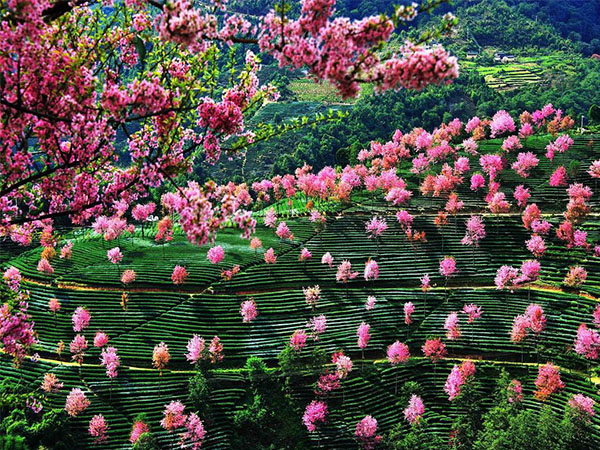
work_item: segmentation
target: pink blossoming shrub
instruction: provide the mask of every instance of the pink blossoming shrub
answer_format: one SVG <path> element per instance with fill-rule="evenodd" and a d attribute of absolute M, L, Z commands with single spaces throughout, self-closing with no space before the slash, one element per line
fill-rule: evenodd
<path fill-rule="evenodd" d="M 240 313 L 242 316 L 244 323 L 250 323 L 256 318 L 258 314 L 256 304 L 253 298 L 245 301 L 241 303 Z"/>
<path fill-rule="evenodd" d="M 303 423 L 306 427 L 309 432 L 313 432 L 317 430 L 316 429 L 319 423 L 324 423 L 326 419 L 328 413 L 327 404 L 321 401 L 313 400 L 306 408 L 302 419 Z"/>
<path fill-rule="evenodd" d="M 89 423 L 89 427 L 88 429 L 90 436 L 95 438 L 94 443 L 98 444 L 106 441 L 108 437 L 107 434 L 109 428 L 102 414 L 97 415 L 93 416 Z"/>
<path fill-rule="evenodd" d="M 177 265 L 173 270 L 171 278 L 173 283 L 176 285 L 179 285 L 184 283 L 188 276 L 188 274 L 185 268 L 181 266 Z"/>
<path fill-rule="evenodd" d="M 207 253 L 207 259 L 213 264 L 217 264 L 221 262 L 224 258 L 225 257 L 225 253 L 222 247 L 223 246 L 216 246 L 210 248 Z"/>
<path fill-rule="evenodd" d="M 420 396 L 413 394 L 410 399 L 407 408 L 404 409 L 403 412 L 405 419 L 412 425 L 417 425 L 422 417 L 425 411 L 424 404 Z"/>
<path fill-rule="evenodd" d="M 382 437 L 376 434 L 377 432 L 377 420 L 371 416 L 367 415 L 357 423 L 355 432 L 355 436 L 363 449 L 374 449 L 377 443 L 381 441 Z"/>
<path fill-rule="evenodd" d="M 64 410 L 72 417 L 75 417 L 82 412 L 85 411 L 90 404 L 90 402 L 85 395 L 83 391 L 79 388 L 73 388 L 67 396 Z"/>
<path fill-rule="evenodd" d="M 299 329 L 294 332 L 290 338 L 290 346 L 296 351 L 300 351 L 306 344 L 307 339 L 307 335 L 305 331 L 301 329 Z"/>
<path fill-rule="evenodd" d="M 78 307 L 74 312 L 72 316 L 73 329 L 76 333 L 82 331 L 89 326 L 89 323 L 91 319 L 91 315 L 87 309 L 83 307 Z"/>

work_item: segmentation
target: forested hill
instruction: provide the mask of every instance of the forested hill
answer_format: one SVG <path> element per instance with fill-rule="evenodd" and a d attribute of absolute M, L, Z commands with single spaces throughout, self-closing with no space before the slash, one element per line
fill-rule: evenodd
<path fill-rule="evenodd" d="M 496 37 L 505 44 L 509 41 L 517 46 L 534 42 L 541 47 L 560 45 L 560 36 L 573 42 L 584 55 L 600 53 L 600 2 L 596 0 L 454 0 L 451 5 L 442 6 L 436 13 L 441 14 L 450 11 L 467 13 L 467 15 L 480 13 L 483 18 L 488 18 L 481 25 L 489 30 L 480 29 L 483 39 L 493 40 L 495 35 L 494 31 L 501 31 Z M 390 12 L 395 4 L 407 4 L 413 1 L 403 0 L 392 2 L 388 0 L 337 0 L 336 7 L 338 14 L 355 18 L 378 14 L 382 12 Z M 261 14 L 269 10 L 274 4 L 273 0 L 231 0 L 238 10 L 251 14 Z M 555 30 L 557 35 L 551 36 L 549 30 Z"/>
<path fill-rule="evenodd" d="M 572 11 L 583 3 L 577 0 L 549 1 L 487 0 L 455 0 L 452 5 L 443 5 L 433 15 L 423 15 L 418 21 L 420 27 L 432 26 L 444 12 L 452 11 L 459 19 L 456 35 L 443 40 L 442 44 L 458 57 L 461 68 L 461 76 L 451 86 L 431 87 L 421 92 L 400 91 L 373 96 L 367 87 L 361 98 L 351 104 L 344 104 L 326 84 L 317 84 L 307 79 L 302 71 L 282 71 L 268 58 L 264 59 L 262 77 L 276 82 L 282 95 L 278 104 L 267 105 L 253 120 L 281 123 L 298 116 L 311 116 L 331 108 L 348 110 L 349 116 L 342 121 L 288 134 L 251 148 L 242 164 L 237 160 L 221 162 L 215 166 L 203 164 L 196 168 L 196 174 L 203 179 L 251 181 L 267 176 L 288 173 L 308 162 L 316 169 L 329 165 L 343 165 L 354 162 L 359 150 L 368 146 L 371 140 L 388 139 L 396 129 L 404 130 L 419 126 L 428 129 L 457 117 L 465 121 L 475 115 L 490 115 L 501 108 L 515 114 L 523 110 L 534 110 L 547 103 L 552 103 L 574 117 L 586 116 L 591 105 L 600 104 L 600 62 L 588 57 L 593 53 L 600 53 L 600 41 L 588 37 L 589 22 L 598 18 L 596 2 L 584 2 L 582 17 L 577 17 Z M 388 0 L 336 0 L 337 14 L 357 17 L 386 10 L 393 3 Z M 273 0 L 231 0 L 237 8 L 251 14 L 262 14 L 274 5 Z M 493 61 L 497 51 L 513 54 L 516 58 L 507 64 Z M 466 59 L 468 50 L 478 50 L 477 59 Z M 589 119 L 585 125 L 594 125 Z"/>
<path fill-rule="evenodd" d="M 517 11 L 527 17 L 543 22 L 552 24 L 562 35 L 573 41 L 591 44 L 592 50 L 584 46 L 584 50 L 598 53 L 600 49 L 600 2 L 595 0 L 504 0 L 510 5 L 517 8 Z"/>

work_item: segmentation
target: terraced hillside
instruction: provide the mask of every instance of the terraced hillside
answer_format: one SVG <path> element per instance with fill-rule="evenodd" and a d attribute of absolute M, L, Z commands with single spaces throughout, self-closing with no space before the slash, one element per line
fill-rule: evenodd
<path fill-rule="evenodd" d="M 90 230 L 67 230 L 65 236 L 74 243 L 70 260 L 55 259 L 53 275 L 44 275 L 36 269 L 42 248 L 22 251 L 2 242 L 3 265 L 18 267 L 24 278 L 22 285 L 30 292 L 30 311 L 37 325 L 40 361 L 14 369 L 7 357 L 0 358 L 0 375 L 36 389 L 45 373 L 53 372 L 65 385 L 59 394 L 50 394 L 51 405 L 62 409 L 67 391 L 78 386 L 90 394 L 91 406 L 71 423 L 81 449 L 94 447 L 86 432 L 89 418 L 102 412 L 110 425 L 110 438 L 101 448 L 125 449 L 135 415 L 144 411 L 162 448 L 169 448 L 175 437 L 160 427 L 164 403 L 188 397 L 188 380 L 195 371 L 185 359 L 186 345 L 194 333 L 209 339 L 218 334 L 224 347 L 225 360 L 208 371 L 210 413 L 206 417 L 207 438 L 203 448 L 232 448 L 237 434 L 233 414 L 243 408 L 252 393 L 245 360 L 254 355 L 266 360 L 273 381 L 284 376 L 277 365 L 278 355 L 288 345 L 290 336 L 317 314 L 327 315 L 327 329 L 316 342 L 310 341 L 300 352 L 306 362 L 317 347 L 328 355 L 342 348 L 355 362 L 355 368 L 329 400 L 329 417 L 318 433 L 304 434 L 296 446 L 334 449 L 355 448 L 354 427 L 367 413 L 376 416 L 382 434 L 399 424 L 408 431 L 402 413 L 407 401 L 396 390 L 410 380 L 418 382 L 431 432 L 446 437 L 460 409 L 449 402 L 443 386 L 452 366 L 468 357 L 476 362 L 476 392 L 485 408 L 493 407 L 495 383 L 502 367 L 523 383 L 524 406 L 538 412 L 540 403 L 532 395 L 538 365 L 550 360 L 561 367 L 565 389 L 547 401 L 558 415 L 570 397 L 581 392 L 599 401 L 597 383 L 586 363 L 571 350 L 579 324 L 589 323 L 600 298 L 600 258 L 579 248 L 568 251 L 555 239 L 548 239 L 548 250 L 541 260 L 540 280 L 512 291 L 495 289 L 494 278 L 500 265 L 517 265 L 532 257 L 523 244 L 529 237 L 516 207 L 503 214 L 483 213 L 487 234 L 478 247 L 461 245 L 467 217 L 486 208 L 482 195 L 471 193 L 468 186 L 457 191 L 466 206 L 441 229 L 434 224 L 437 211 L 443 207 L 444 199 L 415 197 L 410 206 L 415 228 L 426 232 L 427 242 L 410 243 L 395 218 L 398 209 L 365 193 L 355 194 L 350 204 L 329 204 L 325 229 L 317 233 L 307 216 L 302 197 L 278 213 L 294 234 L 294 240 L 279 241 L 272 229 L 259 224 L 256 235 L 264 247 L 253 251 L 235 229 L 224 229 L 216 240 L 225 249 L 226 259 L 215 266 L 206 260 L 206 248 L 191 245 L 179 230 L 172 242 L 162 247 L 138 229 L 132 238 L 123 238 L 117 243 L 124 256 L 118 266 L 107 261 L 107 250 L 116 244 L 105 242 Z M 100 349 L 90 348 L 81 368 L 56 354 L 57 342 L 74 337 L 71 315 L 78 306 L 86 306 L 92 314 L 89 332 L 106 331 L 122 359 L 118 377 L 110 383 L 98 361 Z M 555 228 L 563 219 L 562 212 L 568 200 L 564 188 L 551 188 L 546 181 L 556 166 L 543 158 L 526 183 L 544 216 Z M 483 316 L 471 325 L 461 316 L 463 337 L 448 342 L 449 357 L 435 365 L 422 357 L 421 347 L 427 338 L 444 336 L 445 317 L 472 302 L 482 307 Z M 531 302 L 543 307 L 548 323 L 540 338 L 514 344 L 509 337 L 514 316 L 522 314 Z M 600 153 L 599 137 L 578 137 L 567 155 L 573 160 L 571 181 L 594 185 L 586 170 Z M 300 365 L 294 383 L 285 389 L 299 424 L 305 407 L 314 397 L 315 372 Z M 392 368 L 385 358 L 386 347 L 397 339 L 408 344 L 412 356 L 407 364 Z M 600 241 L 599 197 L 596 191 L 590 202 L 593 213 L 583 226 L 590 242 Z M 562 283 L 569 266 L 584 265 L 589 276 L 581 289 L 566 288 Z M 162 375 L 152 367 L 152 350 L 161 340 L 168 345 L 172 358 Z M 389 227 L 379 240 L 366 238 L 365 223 L 375 215 L 386 219 Z M 360 275 L 346 284 L 337 283 L 335 264 L 348 259 Z M 455 257 L 459 274 L 447 281 L 438 273 L 440 259 L 449 255 Z M 372 337 L 363 355 L 356 344 L 356 329 L 362 321 L 370 323 Z M 239 303 L 249 299 L 256 301 L 259 316 L 251 323 L 242 323 Z M 319 284 L 322 294 L 315 308 L 307 306 L 302 288 Z M 361 271 L 370 257 L 379 263 L 379 279 L 365 282 Z M 184 284 L 175 287 L 170 278 L 175 265 L 185 266 L 189 275 Z M 508 193 L 523 180 L 511 172 L 502 173 L 502 190 Z M 529 138 L 525 150 L 542 151 L 549 138 Z M 416 305 L 411 326 L 405 325 L 403 306 L 409 301 Z M 136 281 L 124 287 L 119 278 L 124 269 L 135 269 Z M 479 146 L 482 153 L 497 152 L 501 140 L 491 140 Z M 272 247 L 277 252 L 276 264 L 264 264 L 264 249 Z M 62 306 L 56 317 L 47 310 L 50 298 L 58 298 Z M 600 418 L 592 417 L 593 438 L 600 447 Z M 423 293 L 419 278 L 429 273 L 434 288 Z M 230 280 L 223 279 L 221 271 L 239 265 L 241 271 Z M 334 257 L 334 268 L 320 262 L 326 251 Z M 370 294 L 378 299 L 374 308 L 367 311 L 364 303 Z M 308 248 L 313 258 L 299 262 L 301 248 Z M 128 296 L 127 310 L 120 305 L 124 291 Z M 416 190 L 416 180 L 406 176 L 410 189 Z"/>

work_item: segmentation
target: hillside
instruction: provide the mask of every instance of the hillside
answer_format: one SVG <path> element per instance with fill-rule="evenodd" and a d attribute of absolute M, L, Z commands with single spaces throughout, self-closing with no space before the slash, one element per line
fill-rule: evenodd
<path fill-rule="evenodd" d="M 91 438 L 82 438 L 91 415 L 101 412 L 111 425 L 111 437 L 103 448 L 121 449 L 137 413 L 144 412 L 159 444 L 167 448 L 174 438 L 158 426 L 164 402 L 188 398 L 187 380 L 195 373 L 183 357 L 192 334 L 220 337 L 226 359 L 218 366 L 205 369 L 210 394 L 202 400 L 208 434 L 203 448 L 259 448 L 238 439 L 255 439 L 254 428 L 241 428 L 238 415 L 251 406 L 253 392 L 272 398 L 261 407 L 278 409 L 287 428 L 265 435 L 266 440 L 278 438 L 281 448 L 352 448 L 352 426 L 366 414 L 376 415 L 381 433 L 410 431 L 402 416 L 408 392 L 419 392 L 426 405 L 429 436 L 447 437 L 453 422 L 462 416 L 462 407 L 449 403 L 442 389 L 451 367 L 467 357 L 475 361 L 477 369 L 474 395 L 481 415 L 494 406 L 492 396 L 501 368 L 523 383 L 524 409 L 539 412 L 539 402 L 531 397 L 538 365 L 550 360 L 559 365 L 566 388 L 547 402 L 555 414 L 560 414 L 567 399 L 579 392 L 598 400 L 597 379 L 584 376 L 585 363 L 570 351 L 578 324 L 589 321 L 600 297 L 600 259 L 582 250 L 565 251 L 555 239 L 549 240 L 539 281 L 513 291 L 497 291 L 493 282 L 500 265 L 517 265 L 530 256 L 523 244 L 529 235 L 522 225 L 518 207 L 499 215 L 483 213 L 487 235 L 478 248 L 461 245 L 465 219 L 485 208 L 485 202 L 466 187 L 457 191 L 466 205 L 442 230 L 432 223 L 444 200 L 415 196 L 411 205 L 415 228 L 426 232 L 427 243 L 410 244 L 394 216 L 397 209 L 363 192 L 355 194 L 347 205 L 329 202 L 320 206 L 328 215 L 326 227 L 318 234 L 306 217 L 302 196 L 289 206 L 279 205 L 277 209 L 295 235 L 294 241 L 280 241 L 270 229 L 261 225 L 256 230 L 264 248 L 276 248 L 277 262 L 273 266 L 263 263 L 263 250 L 251 250 L 234 229 L 220 232 L 217 241 L 227 252 L 225 262 L 214 266 L 205 260 L 205 249 L 191 245 L 180 233 L 164 248 L 138 232 L 117 242 L 124 256 L 118 267 L 106 261 L 107 245 L 89 230 L 74 231 L 66 235 L 74 244 L 70 260 L 55 260 L 53 275 L 44 275 L 35 269 L 42 249 L 36 248 L 3 262 L 24 274 L 23 286 L 30 291 L 30 310 L 39 333 L 41 361 L 15 371 L 7 358 L 0 359 L 0 371 L 6 380 L 22 379 L 23 387 L 35 389 L 45 372 L 56 373 L 67 389 L 83 385 L 92 395 L 92 406 L 72 423 L 72 435 L 91 449 Z M 118 349 L 123 363 L 114 382 L 109 382 L 98 362 L 99 349 L 90 349 L 80 369 L 55 353 L 58 341 L 72 335 L 71 312 L 84 304 L 92 314 L 91 329 L 104 331 Z M 313 399 L 312 386 L 322 369 L 318 360 L 340 349 L 353 358 L 356 367 L 343 382 L 343 390 L 329 395 L 329 417 L 318 433 L 307 434 L 300 428 L 302 409 Z M 420 348 L 426 338 L 441 336 L 446 315 L 472 302 L 483 308 L 482 318 L 463 327 L 464 337 L 448 342 L 449 358 L 433 365 L 421 356 Z M 530 201 L 538 204 L 554 228 L 562 219 L 562 209 L 567 201 L 564 189 L 548 187 L 547 179 L 555 166 L 544 159 L 527 183 L 533 193 Z M 509 340 L 512 319 L 533 302 L 543 307 L 548 322 L 540 340 L 527 340 L 523 346 Z M 378 260 L 380 275 L 376 282 L 365 282 L 361 276 L 343 285 L 335 282 L 335 269 L 321 263 L 324 252 L 330 252 L 337 263 L 346 258 L 359 270 L 370 257 Z M 318 313 L 327 315 L 327 331 L 286 363 L 282 355 L 291 334 Z M 576 138 L 568 156 L 579 163 L 570 167 L 572 182 L 593 183 L 585 169 L 600 153 L 600 136 Z M 386 346 L 398 339 L 407 343 L 412 356 L 408 363 L 394 369 L 384 360 Z M 568 289 L 562 283 L 567 266 L 585 264 L 589 277 L 581 289 Z M 257 387 L 245 362 L 248 357 L 261 357 L 267 364 L 270 384 Z M 152 348 L 161 341 L 167 342 L 172 358 L 162 375 L 152 368 Z M 365 239 L 365 223 L 375 215 L 387 219 L 389 228 L 378 241 Z M 456 259 L 459 275 L 446 284 L 437 272 L 440 259 L 450 254 Z M 370 323 L 372 338 L 363 357 L 356 345 L 356 328 L 362 320 Z M 241 322 L 239 310 L 241 301 L 254 299 L 259 315 L 251 324 Z M 319 284 L 322 295 L 314 309 L 306 305 L 302 288 Z M 591 243 L 600 239 L 600 223 L 596 212 L 584 225 Z M 524 141 L 524 150 L 542 154 L 549 137 L 533 137 Z M 174 287 L 170 275 L 175 265 L 184 265 L 190 275 L 182 286 Z M 510 171 L 502 175 L 502 190 L 508 193 L 522 180 Z M 404 325 L 403 304 L 410 301 L 415 304 L 414 324 Z M 502 139 L 479 143 L 482 154 L 498 152 Z M 137 279 L 126 287 L 119 280 L 124 269 L 135 269 Z M 600 419 L 594 417 L 590 442 L 600 446 Z M 428 272 L 435 288 L 424 294 L 418 279 Z M 59 298 L 62 310 L 55 317 L 47 311 L 50 298 Z M 221 271 L 239 265 L 241 271 L 230 280 L 222 280 Z M 378 299 L 373 311 L 365 310 L 365 300 L 371 294 Z M 301 247 L 313 254 L 308 262 L 297 262 Z M 65 397 L 53 393 L 50 404 L 60 409 Z M 126 310 L 120 307 L 123 291 L 129 296 Z M 600 206 L 597 195 L 589 202 L 594 211 Z M 417 180 L 405 173 L 412 190 Z M 470 157 L 471 167 L 477 167 L 477 159 Z"/>

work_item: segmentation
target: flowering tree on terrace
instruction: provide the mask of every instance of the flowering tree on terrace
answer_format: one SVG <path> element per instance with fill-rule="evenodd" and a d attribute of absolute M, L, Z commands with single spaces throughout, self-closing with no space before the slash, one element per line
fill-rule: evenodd
<path fill-rule="evenodd" d="M 333 16 L 334 0 L 303 0 L 299 18 L 288 17 L 286 1 L 263 17 L 248 18 L 228 9 L 225 0 L 209 4 L 187 0 L 106 1 L 100 5 L 93 0 L 70 1 L 30 0 L 0 3 L 2 46 L 0 61 L 0 175 L 0 235 L 8 235 L 22 243 L 30 243 L 33 231 L 50 227 L 54 219 L 67 216 L 74 224 L 82 224 L 99 215 L 123 214 L 151 188 L 174 180 L 176 176 L 190 170 L 196 157 L 216 162 L 223 151 L 233 154 L 242 152 L 247 146 L 303 124 L 299 122 L 278 127 L 265 126 L 253 131 L 245 127 L 247 116 L 265 101 L 278 97 L 273 86 L 259 83 L 260 59 L 248 49 L 240 66 L 239 44 L 248 44 L 273 56 L 281 66 L 306 67 L 313 78 L 331 82 L 343 97 L 357 96 L 361 83 L 373 83 L 379 91 L 403 88 L 420 89 L 432 83 L 448 83 L 458 76 L 457 61 L 439 46 L 427 47 L 423 44 L 454 26 L 455 18 L 445 17 L 437 32 L 423 33 L 416 42 L 406 42 L 397 53 L 383 57 L 380 51 L 397 27 L 406 26 L 418 14 L 432 9 L 446 0 L 428 0 L 420 6 L 398 7 L 390 17 L 379 15 L 355 21 Z M 202 186 L 192 183 L 168 206 L 180 215 L 183 227 L 191 241 L 204 244 L 211 233 L 248 203 L 226 196 L 213 182 Z M 219 71 L 225 51 L 231 56 L 227 77 Z"/>

